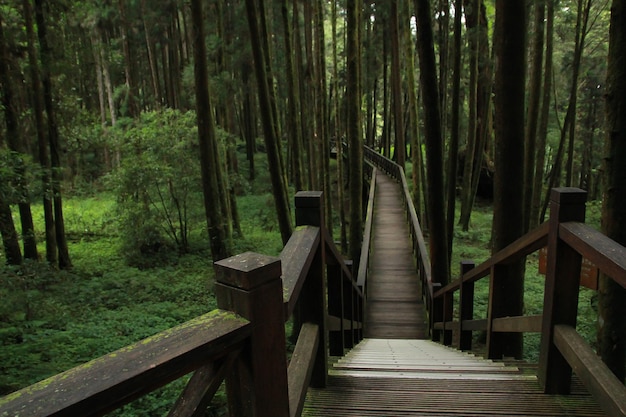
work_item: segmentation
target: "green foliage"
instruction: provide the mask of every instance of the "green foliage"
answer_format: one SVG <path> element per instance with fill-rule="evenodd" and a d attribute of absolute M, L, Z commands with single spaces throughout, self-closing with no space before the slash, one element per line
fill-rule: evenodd
<path fill-rule="evenodd" d="M 41 168 L 31 160 L 29 156 L 0 147 L 0 200 L 13 204 L 25 201 L 30 201 L 38 191 L 36 187 L 38 183 L 36 179 L 41 173 Z"/>
<path fill-rule="evenodd" d="M 122 152 L 124 156 L 120 167 L 113 176 L 118 202 L 117 210 L 125 243 L 125 252 L 133 264 L 142 265 L 146 256 L 151 258 L 149 262 L 154 263 L 156 258 L 166 263 L 175 248 L 178 253 L 187 253 L 190 248 L 190 235 L 201 227 L 203 209 L 198 152 L 195 147 L 196 131 L 195 115 L 191 112 L 183 113 L 173 110 L 143 113 L 139 119 L 120 132 Z"/>

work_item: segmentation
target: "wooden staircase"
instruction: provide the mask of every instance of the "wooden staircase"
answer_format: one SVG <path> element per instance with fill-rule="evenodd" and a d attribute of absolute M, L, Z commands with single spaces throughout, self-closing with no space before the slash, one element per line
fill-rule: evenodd
<path fill-rule="evenodd" d="M 441 416 L 604 416 L 598 404 L 587 394 L 579 383 L 575 383 L 572 394 L 568 396 L 543 395 L 535 376 L 524 373 L 520 368 L 485 359 L 426 340 L 376 339 L 365 339 L 344 357 L 338 360 L 330 371 L 328 388 L 322 389 L 309 389 L 302 416 L 305 416 Z"/>

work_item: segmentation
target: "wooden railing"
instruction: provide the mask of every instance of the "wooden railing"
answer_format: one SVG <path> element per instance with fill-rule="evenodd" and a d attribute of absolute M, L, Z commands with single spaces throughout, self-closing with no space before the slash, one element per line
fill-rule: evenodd
<path fill-rule="evenodd" d="M 538 378 L 545 392 L 553 394 L 569 394 L 572 369 L 609 416 L 626 416 L 626 389 L 575 330 L 582 258 L 585 258 L 626 289 L 626 248 L 584 224 L 586 192 L 572 188 L 561 188 L 552 190 L 550 206 L 550 220 L 506 247 L 478 266 L 468 261 L 461 262 L 461 277 L 440 289 L 430 281 L 429 261 L 415 212 L 410 201 L 403 170 L 396 163 L 366 147 L 365 156 L 389 175 L 399 181 L 404 191 L 408 217 L 414 242 L 416 258 L 424 291 L 423 296 L 427 305 L 433 339 L 450 346 L 453 341 L 453 332 L 457 332 L 456 347 L 463 350 L 472 349 L 472 331 L 485 331 L 487 335 L 487 356 L 492 359 L 502 359 L 503 346 L 498 334 L 528 332 L 541 333 L 541 348 Z M 505 266 L 518 261 L 546 246 L 548 255 L 543 314 L 536 316 L 504 317 L 493 304 L 505 289 L 496 285 L 506 272 Z M 489 288 L 487 318 L 474 319 L 474 283 L 489 276 Z"/>
<path fill-rule="evenodd" d="M 576 188 L 558 188 L 552 190 L 550 205 L 550 220 L 495 254 L 489 259 L 476 267 L 470 262 L 462 262 L 461 277 L 435 293 L 442 320 L 434 323 L 434 327 L 444 332 L 443 343 L 452 344 L 452 332 L 458 332 L 457 345 L 458 349 L 469 350 L 472 346 L 472 331 L 486 331 L 488 358 L 501 359 L 503 348 L 497 335 L 505 333 L 541 332 L 541 345 L 538 378 L 545 392 L 553 394 L 569 394 L 573 370 L 609 416 L 626 416 L 626 389 L 576 331 L 576 323 L 582 259 L 586 258 L 622 286 L 626 288 L 626 249 L 590 227 L 584 224 L 586 192 Z M 547 265 L 543 314 L 538 316 L 503 317 L 493 305 L 503 290 L 497 283 L 502 277 L 503 266 L 514 263 L 547 245 Z M 490 277 L 487 316 L 483 319 L 473 319 L 474 282 L 486 277 Z M 454 311 L 459 313 L 456 321 L 453 316 Z M 456 305 L 452 302 L 459 291 Z"/>
<path fill-rule="evenodd" d="M 326 385 L 329 340 L 334 349 L 343 349 L 356 343 L 361 336 L 362 294 L 324 226 L 322 194 L 318 192 L 300 192 L 295 199 L 297 228 L 278 258 L 252 253 L 244 253 L 215 263 L 216 275 L 216 296 L 219 309 L 107 355 L 23 389 L 0 399 L 0 416 L 98 416 L 120 407 L 176 379 L 193 372 L 189 382 L 170 412 L 170 416 L 201 416 L 220 386 L 225 380 L 230 416 L 298 416 L 301 412 L 307 388 L 311 386 L 322 387 Z M 297 315 L 300 329 L 296 345 L 288 364 L 286 348 L 285 321 L 293 315 Z"/>

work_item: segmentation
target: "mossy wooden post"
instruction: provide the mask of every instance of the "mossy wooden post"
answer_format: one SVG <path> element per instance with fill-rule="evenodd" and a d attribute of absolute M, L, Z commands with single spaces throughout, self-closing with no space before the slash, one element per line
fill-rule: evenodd
<path fill-rule="evenodd" d="M 461 282 L 459 298 L 459 328 L 458 349 L 463 350 L 471 350 L 472 344 L 472 330 L 464 330 L 463 323 L 464 320 L 473 320 L 474 282 Z M 462 277 L 468 272 L 475 267 L 474 262 L 468 261 L 462 261 L 460 268 Z"/>
<path fill-rule="evenodd" d="M 567 325 L 575 327 L 576 323 L 579 291 L 579 284 L 582 256 L 568 245 L 559 239 L 559 229 L 560 223 L 572 221 L 585 222 L 585 212 L 586 192 L 576 188 L 556 188 L 551 191 L 547 266 L 546 273 L 541 345 L 538 374 L 540 383 L 546 393 L 555 394 L 568 394 L 570 389 L 572 368 L 553 342 L 555 325 Z"/>
<path fill-rule="evenodd" d="M 324 273 L 326 261 L 325 256 L 325 245 L 324 241 L 327 233 L 324 229 L 324 214 L 323 193 L 318 191 L 299 191 L 295 196 L 296 226 L 313 226 L 320 227 L 321 237 L 320 246 L 311 265 L 308 275 L 303 286 L 299 302 L 299 316 L 301 323 L 311 322 L 319 325 L 319 346 L 317 352 L 310 385 L 314 387 L 325 387 L 327 379 L 328 347 L 328 331 L 326 313 L 327 309 L 326 292 L 326 278 Z"/>
<path fill-rule="evenodd" d="M 239 416 L 289 416 L 289 402 L 287 376 L 286 344 L 284 322 L 283 289 L 281 274 L 281 263 L 279 259 L 249 252 L 225 259 L 215 263 L 217 281 L 215 291 L 219 309 L 232 311 L 251 321 L 253 325 L 252 335 L 231 375 L 226 379 L 231 415 Z"/>
<path fill-rule="evenodd" d="M 449 324 L 453 320 L 454 304 L 453 306 L 454 300 L 453 295 L 454 295 L 452 291 L 447 291 L 443 296 L 443 314 L 442 318 L 443 324 L 443 339 L 442 343 L 447 346 L 449 346 L 452 344 L 453 334 L 453 325 Z"/>

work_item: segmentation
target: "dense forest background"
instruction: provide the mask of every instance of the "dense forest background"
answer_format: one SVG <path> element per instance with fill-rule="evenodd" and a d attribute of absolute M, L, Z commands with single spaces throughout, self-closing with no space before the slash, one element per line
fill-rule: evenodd
<path fill-rule="evenodd" d="M 15 301 L 3 313 L 2 348 L 20 343 L 28 332 L 15 323 L 14 311 L 25 307 L 14 295 L 20 286 L 40 294 L 63 273 L 102 276 L 93 259 L 101 254 L 70 250 L 75 242 L 92 241 L 110 233 L 120 240 L 112 247 L 131 275 L 150 268 L 179 266 L 188 255 L 217 260 L 268 241 L 254 237 L 258 230 L 247 228 L 252 217 L 279 248 L 292 234 L 291 197 L 296 190 L 324 190 L 328 223 L 347 257 L 357 260 L 362 230 L 362 144 L 371 146 L 409 169 L 418 215 L 432 236 L 434 272 L 440 282 L 448 281 L 453 238 L 471 230 L 476 201 L 494 201 L 494 250 L 512 241 L 497 223 L 513 213 L 500 202 L 519 201 L 519 226 L 514 233 L 524 233 L 545 219 L 549 189 L 560 185 L 587 189 L 590 201 L 602 199 L 608 61 L 611 2 L 607 0 L 460 1 L 264 0 L 159 1 L 133 0 L 0 0 L 0 79 L 3 121 L 0 127 L 0 230 L 3 241 L 3 298 Z M 75 211 L 66 227 L 67 202 L 78 198 L 100 207 L 104 220 L 90 222 L 86 208 Z M 497 63 L 513 63 L 508 82 Z M 517 178 L 504 173 L 508 167 L 520 166 Z M 29 303 L 22 321 L 37 316 Z M 19 387 L 3 381 L 2 392 Z M 505 146 L 504 134 L 514 146 Z M 125 274 L 118 264 L 115 274 Z"/>

